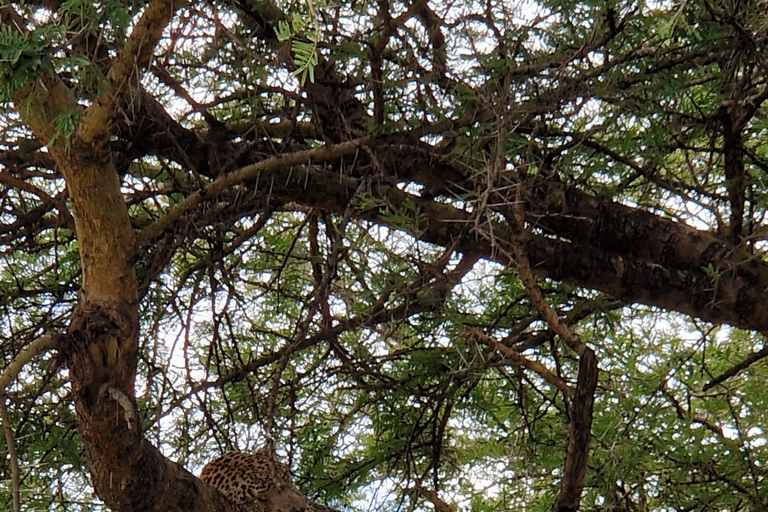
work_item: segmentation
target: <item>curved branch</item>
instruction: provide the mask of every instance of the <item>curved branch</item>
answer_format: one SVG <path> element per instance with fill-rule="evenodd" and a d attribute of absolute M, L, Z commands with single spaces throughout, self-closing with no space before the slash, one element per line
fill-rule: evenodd
<path fill-rule="evenodd" d="M 143 230 L 138 238 L 137 248 L 143 247 L 159 236 L 184 214 L 190 211 L 204 201 L 216 196 L 232 186 L 257 177 L 261 174 L 286 169 L 296 165 L 305 164 L 311 161 L 316 163 L 339 159 L 353 154 L 363 145 L 369 141 L 371 137 L 363 137 L 354 140 L 274 157 L 245 167 L 220 177 L 189 196 L 174 207 L 171 211 Z"/>
<path fill-rule="evenodd" d="M 570 330 L 563 322 L 547 301 L 541 291 L 532 270 L 525 246 L 527 235 L 524 225 L 524 213 L 521 198 L 524 187 L 520 184 L 517 188 L 518 196 L 515 201 L 511 220 L 513 234 L 512 249 L 515 264 L 519 276 L 525 287 L 526 292 L 532 303 L 552 330 L 573 350 L 582 356 L 588 348 L 575 333 Z"/>
<path fill-rule="evenodd" d="M 4 370 L 0 374 L 0 395 L 2 395 L 10 384 L 16 379 L 22 367 L 36 356 L 49 350 L 57 348 L 57 343 L 54 337 L 48 336 L 43 336 L 35 340 L 17 355 Z"/>

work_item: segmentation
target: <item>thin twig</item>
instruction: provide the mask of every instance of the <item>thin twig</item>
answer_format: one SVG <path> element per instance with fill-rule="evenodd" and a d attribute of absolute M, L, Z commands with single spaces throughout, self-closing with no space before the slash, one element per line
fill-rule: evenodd
<path fill-rule="evenodd" d="M 14 436 L 7 407 L 5 394 L 0 393 L 0 419 L 2 423 L 10 461 L 12 480 L 13 508 L 14 512 L 20 512 L 20 474 Z"/>
<path fill-rule="evenodd" d="M 706 391 L 734 376 L 756 362 L 768 356 L 768 344 L 767 344 L 757 352 L 753 352 L 748 356 L 738 363 L 734 365 L 718 376 L 714 378 L 703 387 L 702 390 Z"/>
<path fill-rule="evenodd" d="M 528 359 L 518 352 L 501 344 L 493 338 L 482 333 L 474 329 L 468 329 L 464 332 L 471 338 L 486 345 L 506 358 L 529 369 L 539 375 L 546 381 L 562 391 L 567 397 L 572 398 L 575 396 L 576 390 L 568 385 L 560 378 L 551 372 L 542 364 Z"/>

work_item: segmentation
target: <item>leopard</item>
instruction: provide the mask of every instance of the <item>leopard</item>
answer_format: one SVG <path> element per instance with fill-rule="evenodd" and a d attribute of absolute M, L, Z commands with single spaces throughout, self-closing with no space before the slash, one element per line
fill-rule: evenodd
<path fill-rule="evenodd" d="M 212 461 L 203 468 L 200 479 L 215 488 L 235 505 L 237 512 L 313 512 L 315 507 L 294 485 L 288 467 L 279 461 L 273 449 L 264 447 L 253 453 L 230 452 Z"/>

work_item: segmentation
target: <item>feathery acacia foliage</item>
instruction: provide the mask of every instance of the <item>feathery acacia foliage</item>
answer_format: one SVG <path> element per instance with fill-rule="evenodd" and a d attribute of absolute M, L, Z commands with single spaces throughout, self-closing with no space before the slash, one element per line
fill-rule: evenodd
<path fill-rule="evenodd" d="M 71 0 L 1 4 L 0 9 L 0 321 L 0 405 L 8 404 L 0 453 L 0 508 L 29 510 L 224 511 L 231 505 L 170 460 L 194 472 L 226 450 L 253 450 L 271 438 L 307 496 L 342 510 L 474 510 L 747 511 L 767 508 L 765 416 L 768 411 L 764 339 L 768 329 L 768 265 L 765 260 L 768 153 L 768 19 L 762 0 L 682 2 L 607 1 L 279 1 L 88 3 Z"/>

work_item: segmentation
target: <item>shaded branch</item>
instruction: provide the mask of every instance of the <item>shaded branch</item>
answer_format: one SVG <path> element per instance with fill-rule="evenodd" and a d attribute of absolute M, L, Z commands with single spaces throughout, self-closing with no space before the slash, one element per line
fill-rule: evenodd
<path fill-rule="evenodd" d="M 759 351 L 753 352 L 747 357 L 707 383 L 701 390 L 706 391 L 712 388 L 730 378 L 736 375 L 756 362 L 768 356 L 768 345 L 764 345 Z"/>
<path fill-rule="evenodd" d="M 575 512 L 579 509 L 588 459 L 595 394 L 598 376 L 598 367 L 594 352 L 587 347 L 581 355 L 579 362 L 579 371 L 576 392 L 571 409 L 571 418 L 569 432 L 569 440 L 560 489 L 552 509 L 553 512 Z"/>
<path fill-rule="evenodd" d="M 15 441 L 6 402 L 6 395 L 0 391 L 0 420 L 2 421 L 3 429 L 10 461 L 12 482 L 13 512 L 20 512 L 21 508 L 20 499 L 20 477 L 18 459 L 16 450 Z"/>
<path fill-rule="evenodd" d="M 711 234 L 673 221 L 574 191 L 570 193 L 557 183 L 537 184 L 535 197 L 542 197 L 541 203 L 525 210 L 537 226 L 550 226 L 564 238 L 529 234 L 524 247 L 534 274 L 583 287 L 596 289 L 627 303 L 640 303 L 680 312 L 714 323 L 726 323 L 742 328 L 768 331 L 768 296 L 762 292 L 768 287 L 768 266 Z M 507 224 L 489 220 L 484 227 L 494 235 L 487 237 L 471 236 L 466 228 L 472 221 L 471 214 L 447 204 L 410 194 L 389 183 L 374 183 L 369 190 L 377 203 L 383 205 L 355 212 L 357 218 L 374 222 L 408 233 L 420 240 L 443 246 L 455 245 L 458 252 L 468 251 L 505 265 L 513 265 L 511 241 L 514 237 Z M 259 176 L 258 188 L 269 185 L 273 199 L 281 204 L 300 201 L 304 206 L 319 207 L 338 213 L 344 212 L 359 185 L 359 180 L 310 168 L 292 168 L 275 176 L 268 173 Z M 411 211 L 417 207 L 420 215 L 410 223 L 397 222 L 383 209 L 384 205 L 391 211 Z M 721 270 L 716 281 L 702 270 L 708 260 Z M 546 217 L 535 209 L 551 211 Z"/>
<path fill-rule="evenodd" d="M 41 189 L 33 185 L 4 172 L 0 172 L 0 182 L 8 186 L 36 195 L 42 202 L 54 205 L 61 214 L 69 228 L 74 231 L 76 226 L 72 217 L 63 200 L 51 196 Z"/>

